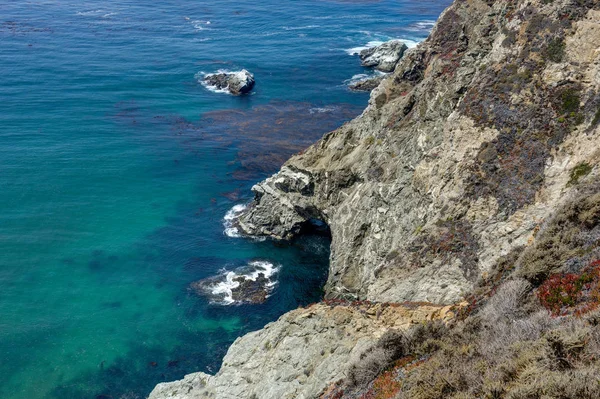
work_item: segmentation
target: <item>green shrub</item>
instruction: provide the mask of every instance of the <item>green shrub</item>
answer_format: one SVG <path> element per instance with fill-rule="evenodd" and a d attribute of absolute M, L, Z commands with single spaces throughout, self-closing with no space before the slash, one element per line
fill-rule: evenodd
<path fill-rule="evenodd" d="M 565 54 L 565 43 L 563 39 L 559 38 L 555 38 L 548 43 L 545 53 L 545 58 L 553 62 L 557 63 L 562 62 Z"/>
<path fill-rule="evenodd" d="M 570 179 L 568 183 L 568 185 L 574 185 L 578 183 L 581 178 L 589 174 L 592 170 L 593 169 L 590 164 L 584 162 L 575 166 L 572 170 L 570 174 Z"/>
<path fill-rule="evenodd" d="M 576 89 L 569 88 L 561 92 L 562 108 L 562 113 L 568 115 L 578 112 L 580 108 L 580 104 L 581 100 L 579 93 Z"/>

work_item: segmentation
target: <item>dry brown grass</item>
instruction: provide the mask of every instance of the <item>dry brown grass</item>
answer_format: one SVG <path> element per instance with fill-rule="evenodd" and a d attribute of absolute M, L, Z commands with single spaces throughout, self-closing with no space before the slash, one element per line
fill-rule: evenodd
<path fill-rule="evenodd" d="M 448 326 L 438 323 L 420 325 L 405 333 L 391 332 L 380 340 L 353 365 L 349 378 L 340 385 L 337 398 L 372 398 L 378 392 L 373 381 L 385 382 L 389 399 L 392 392 L 399 399 L 494 398 L 529 399 L 538 398 L 585 399 L 600 398 L 600 310 L 594 306 L 587 307 L 585 312 L 556 316 L 542 306 L 538 299 L 539 287 L 551 273 L 559 272 L 570 273 L 585 271 L 590 262 L 599 259 L 598 247 L 600 243 L 600 185 L 596 183 L 580 184 L 578 194 L 545 223 L 532 246 L 518 251 L 502 259 L 490 278 L 479 283 L 475 295 L 477 306 L 470 307 L 472 312 Z"/>

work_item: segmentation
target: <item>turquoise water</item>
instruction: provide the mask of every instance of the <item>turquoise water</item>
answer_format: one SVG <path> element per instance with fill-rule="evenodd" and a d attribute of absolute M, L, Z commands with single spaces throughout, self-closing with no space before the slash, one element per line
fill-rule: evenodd
<path fill-rule="evenodd" d="M 87 1 L 0 1 L 0 376 L 0 397 L 8 399 L 64 398 L 144 398 L 159 381 L 175 380 L 192 371 L 216 372 L 228 345 L 245 332 L 257 329 L 290 309 L 319 300 L 327 269 L 328 241 L 321 237 L 307 237 L 290 244 L 252 241 L 224 236 L 223 217 L 234 205 L 249 202 L 251 184 L 272 173 L 289 156 L 361 112 L 369 96 L 347 91 L 345 81 L 366 72 L 346 50 L 393 37 L 421 41 L 448 1 L 218 1 L 169 1 L 147 2 L 119 0 Z M 218 305 L 187 290 L 191 282 L 243 266 L 256 258 L 279 266 L 278 282 L 270 298 L 262 305 Z M 252 95 L 240 98 L 210 92 L 196 81 L 202 73 L 243 68 L 253 71 L 258 83 Z"/>

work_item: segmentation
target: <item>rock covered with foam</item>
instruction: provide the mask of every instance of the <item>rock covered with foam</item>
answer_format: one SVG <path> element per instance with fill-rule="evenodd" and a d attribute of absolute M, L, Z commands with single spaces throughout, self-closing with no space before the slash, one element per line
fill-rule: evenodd
<path fill-rule="evenodd" d="M 255 304 L 264 303 L 271 293 L 277 283 L 276 276 L 279 268 L 267 261 L 251 261 L 247 266 L 239 268 L 233 271 L 226 271 L 217 276 L 204 279 L 195 282 L 190 285 L 190 289 L 197 294 L 203 296 L 208 297 L 212 303 L 225 305 L 246 303 Z"/>
<path fill-rule="evenodd" d="M 218 73 L 210 74 L 206 74 L 203 79 L 203 83 L 209 87 L 217 91 L 227 91 L 234 95 L 240 95 L 249 93 L 253 88 L 255 84 L 254 75 L 245 69 L 237 72 L 219 71 Z"/>

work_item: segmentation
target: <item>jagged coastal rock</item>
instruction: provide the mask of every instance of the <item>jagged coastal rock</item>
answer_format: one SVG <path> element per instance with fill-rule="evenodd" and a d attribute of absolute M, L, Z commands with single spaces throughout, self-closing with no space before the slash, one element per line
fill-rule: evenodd
<path fill-rule="evenodd" d="M 548 3 L 541 1 L 497 2 L 456 2 L 442 14 L 428 39 L 407 53 L 395 69 L 372 93 L 369 105 L 360 117 L 329 134 L 301 154 L 292 157 L 277 174 L 254 186 L 255 200 L 238 219 L 239 230 L 246 234 L 286 239 L 296 236 L 312 218 L 326 222 L 331 229 L 332 247 L 327 296 L 387 302 L 418 301 L 453 303 L 469 293 L 477 279 L 513 248 L 531 241 L 536 228 L 574 187 L 568 184 L 572 170 L 583 162 L 594 166 L 599 146 L 598 125 L 599 51 L 594 43 L 599 43 L 598 11 L 586 5 L 574 6 L 568 0 Z M 566 11 L 572 15 L 568 23 L 557 16 Z"/>
<path fill-rule="evenodd" d="M 211 302 L 225 305 L 234 304 L 257 304 L 264 303 L 271 293 L 277 282 L 277 276 L 279 268 L 270 262 L 263 260 L 255 260 L 248 263 L 246 266 L 240 267 L 232 271 L 227 271 L 216 276 L 210 277 L 191 283 L 189 287 L 191 291 L 201 296 L 205 296 Z"/>
<path fill-rule="evenodd" d="M 376 76 L 374 77 L 367 78 L 359 81 L 351 84 L 349 86 L 350 89 L 356 91 L 371 91 L 377 87 L 381 82 L 385 76 Z"/>
<path fill-rule="evenodd" d="M 384 43 L 378 46 L 365 49 L 359 53 L 359 57 L 363 66 L 368 67 L 372 67 L 382 72 L 393 72 L 398 62 L 402 57 L 408 48 L 404 42 L 400 40 L 393 40 Z"/>
<path fill-rule="evenodd" d="M 337 300 L 375 301 L 380 308 L 318 305 L 288 313 L 263 329 L 240 338 L 232 345 L 217 376 L 194 374 L 179 382 L 158 385 L 150 398 L 313 398 L 341 378 L 374 338 L 388 330 L 407 328 L 414 314 L 395 316 L 392 312 L 425 312 L 416 319 L 444 318 L 451 306 L 472 294 L 488 276 L 510 272 L 506 259 L 523 259 L 520 273 L 528 282 L 515 281 L 503 295 L 513 302 L 497 300 L 486 313 L 492 328 L 477 330 L 480 335 L 502 323 L 508 338 L 493 349 L 510 359 L 511 332 L 524 309 L 507 310 L 550 273 L 536 274 L 529 269 L 561 260 L 551 252 L 567 248 L 566 261 L 577 253 L 590 254 L 599 241 L 590 239 L 584 251 L 556 226 L 567 223 L 591 229 L 585 237 L 596 237 L 600 222 L 597 188 L 584 188 L 599 177 L 600 141 L 600 2 L 593 0 L 457 0 L 440 17 L 429 38 L 406 54 L 371 94 L 368 107 L 361 116 L 325 136 L 305 151 L 288 160 L 277 173 L 253 187 L 254 200 L 238 217 L 235 226 L 242 234 L 288 240 L 302 233 L 307 225 L 319 221 L 329 225 L 332 241 L 326 296 Z M 541 312 L 523 320 L 523 326 L 540 326 L 529 342 L 556 347 L 557 335 L 543 336 L 558 321 Z M 453 361 L 462 364 L 474 347 L 467 341 Z M 599 380 L 588 370 L 579 386 L 596 388 Z M 564 208 L 571 211 L 546 231 L 553 215 Z M 586 190 L 591 191 L 581 205 L 564 206 Z M 548 386 L 540 383 L 532 397 L 556 397 L 543 393 Z M 578 373 L 574 373 L 554 384 L 564 388 Z M 449 374 L 442 373 L 440 389 L 458 389 L 446 384 Z M 577 392 L 559 397 L 598 397 L 595 391 L 585 395 Z M 470 335 L 480 321 L 475 320 L 462 331 Z M 569 327 L 568 340 L 584 327 Z M 382 304 L 407 302 L 419 304 L 387 307 Z M 545 376 L 556 372 L 541 368 Z M 472 381 L 482 380 L 483 370 Z M 548 353 L 543 345 L 538 353 Z"/>
<path fill-rule="evenodd" d="M 228 90 L 231 94 L 236 95 L 247 94 L 252 90 L 255 84 L 254 75 L 244 69 L 238 72 L 225 72 L 206 75 L 203 80 L 206 84 L 219 90 Z"/>
<path fill-rule="evenodd" d="M 258 273 L 257 277 L 252 278 L 243 275 L 235 277 L 231 280 L 234 284 L 230 289 L 231 301 L 238 303 L 248 303 L 257 304 L 264 303 L 267 298 L 270 291 L 270 287 L 271 281 L 266 277 L 264 273 Z M 190 288 L 195 292 L 200 295 L 206 296 L 212 299 L 216 298 L 217 301 L 227 301 L 226 293 L 213 293 L 215 283 L 213 278 L 200 280 L 190 284 Z"/>
<path fill-rule="evenodd" d="M 224 358 L 221 370 L 214 377 L 200 372 L 188 375 L 181 381 L 159 384 L 150 395 L 149 399 L 191 399 L 202 398 L 247 399 L 253 398 L 306 399 L 317 397 L 330 383 L 343 377 L 354 359 L 358 357 L 389 329 L 405 330 L 414 325 L 434 320 L 449 322 L 454 316 L 451 307 L 430 305 L 415 306 L 371 304 L 366 303 L 353 305 L 319 304 L 290 312 L 261 330 L 246 335 L 236 340 Z"/>
<path fill-rule="evenodd" d="M 408 49 L 407 45 L 402 40 L 393 40 L 384 43 L 378 46 L 368 48 L 363 50 L 358 53 L 361 61 L 361 65 L 365 67 L 371 67 L 380 72 L 380 74 L 366 77 L 358 81 L 352 82 L 349 86 L 350 89 L 356 91 L 371 91 L 379 85 L 384 78 L 385 74 L 393 71 L 400 60 Z"/>

